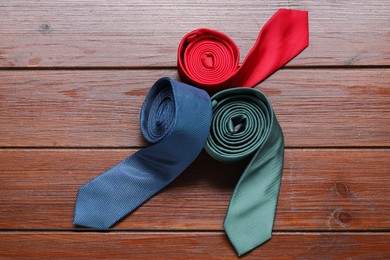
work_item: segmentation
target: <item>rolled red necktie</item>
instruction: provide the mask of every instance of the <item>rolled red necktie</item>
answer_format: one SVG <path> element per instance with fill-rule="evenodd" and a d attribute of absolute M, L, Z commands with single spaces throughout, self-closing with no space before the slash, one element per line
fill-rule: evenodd
<path fill-rule="evenodd" d="M 240 55 L 237 45 L 226 35 L 220 32 L 214 30 L 203 28 L 195 30 L 189 33 L 182 39 L 178 48 L 178 72 L 182 81 L 202 88 L 206 90 L 210 93 L 214 93 L 227 88 L 240 87 L 253 87 L 262 81 L 274 72 L 287 63 L 307 47 L 309 43 L 308 20 L 308 12 L 295 10 L 283 9 L 279 9 L 262 28 L 254 45 L 241 65 L 239 66 Z"/>

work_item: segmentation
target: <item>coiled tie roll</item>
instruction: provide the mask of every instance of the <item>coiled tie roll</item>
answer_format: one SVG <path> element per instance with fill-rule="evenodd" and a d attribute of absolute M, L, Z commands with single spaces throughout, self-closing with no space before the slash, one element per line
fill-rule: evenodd
<path fill-rule="evenodd" d="M 152 145 L 141 149 L 110 169 L 80 187 L 76 201 L 74 223 L 81 226 L 97 228 L 108 228 L 141 205 L 181 174 L 196 158 L 203 148 L 209 133 L 211 118 L 211 103 L 209 95 L 205 91 L 169 78 L 161 78 L 154 84 L 146 97 L 141 110 L 140 121 L 141 129 L 144 136 Z"/>
<path fill-rule="evenodd" d="M 240 88 L 233 88 L 218 93 L 212 96 L 213 116 L 210 133 L 205 146 L 207 153 L 218 161 L 230 163 L 240 161 L 250 157 L 252 158 L 236 186 L 230 201 L 224 224 L 224 228 L 238 255 L 242 255 L 258 246 L 271 238 L 283 168 L 284 152 L 284 146 L 283 133 L 274 113 L 271 104 L 265 95 L 256 89 Z"/>
<path fill-rule="evenodd" d="M 202 88 L 212 94 L 227 88 L 238 87 L 253 87 L 284 65 L 297 55 L 308 46 L 309 41 L 308 22 L 308 12 L 295 10 L 279 9 L 262 28 L 254 45 L 241 65 L 239 67 L 240 54 L 237 45 L 226 35 L 220 32 L 214 30 L 203 28 L 195 30 L 184 36 L 179 45 L 177 57 L 178 71 L 181 80 L 185 82 Z"/>

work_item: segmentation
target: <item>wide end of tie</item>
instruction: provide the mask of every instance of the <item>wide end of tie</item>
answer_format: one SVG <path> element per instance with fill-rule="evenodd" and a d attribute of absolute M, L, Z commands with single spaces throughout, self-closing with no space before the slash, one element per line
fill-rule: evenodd
<path fill-rule="evenodd" d="M 253 227 L 242 228 L 242 221 L 240 224 L 240 220 L 233 220 L 225 219 L 224 225 L 223 225 L 226 233 L 238 256 L 240 257 L 248 253 L 264 243 L 271 239 L 272 233 L 265 231 L 260 231 Z"/>
<path fill-rule="evenodd" d="M 88 191 L 84 193 L 83 187 L 81 187 L 78 192 L 75 208 L 73 224 L 80 226 L 94 228 L 102 229 L 106 229 L 113 225 L 113 224 L 110 218 L 107 218 L 105 213 L 101 211 L 101 208 L 94 203 L 91 203 L 92 198 L 88 195 Z"/>
<path fill-rule="evenodd" d="M 292 36 L 290 36 L 292 41 L 289 45 L 297 47 L 297 55 L 301 51 L 305 49 L 309 44 L 309 12 L 306 10 L 282 9 L 280 9 L 274 14 L 275 19 L 280 21 L 280 24 L 284 24 L 288 27 L 291 32 Z M 284 21 L 290 21 L 287 23 Z"/>

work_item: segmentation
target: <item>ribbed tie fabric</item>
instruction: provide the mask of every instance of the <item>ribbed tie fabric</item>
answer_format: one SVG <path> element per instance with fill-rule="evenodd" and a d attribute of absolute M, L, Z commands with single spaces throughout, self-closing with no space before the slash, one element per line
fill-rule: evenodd
<path fill-rule="evenodd" d="M 79 190 L 76 202 L 74 218 L 74 224 L 96 228 L 108 228 L 132 211 L 138 207 L 172 181 L 192 163 L 201 151 L 208 137 L 211 121 L 211 99 L 205 91 L 173 80 L 169 78 L 162 78 L 153 85 L 144 102 L 141 111 L 141 128 L 144 138 L 154 145 L 140 150 L 117 165 L 100 175 L 83 186 Z"/>
<path fill-rule="evenodd" d="M 212 96 L 213 116 L 211 130 L 205 146 L 207 153 L 218 161 L 232 163 L 244 160 L 249 157 L 250 161 L 238 182 L 231 198 L 224 223 L 224 228 L 239 257 L 271 238 L 281 181 L 284 157 L 284 143 L 282 131 L 273 111 L 271 104 L 265 95 L 256 89 L 242 88 L 233 88 L 218 93 Z"/>
<path fill-rule="evenodd" d="M 226 88 L 239 87 L 253 87 L 284 65 L 292 59 L 308 46 L 309 41 L 308 22 L 308 12 L 295 10 L 279 9 L 264 26 L 261 30 L 259 34 L 256 42 L 246 57 L 241 66 L 239 66 L 240 55 L 237 45 L 226 35 L 217 31 L 204 28 L 195 30 L 189 33 L 182 39 L 178 48 L 178 72 L 182 81 L 205 89 L 210 93 L 215 93 Z"/>

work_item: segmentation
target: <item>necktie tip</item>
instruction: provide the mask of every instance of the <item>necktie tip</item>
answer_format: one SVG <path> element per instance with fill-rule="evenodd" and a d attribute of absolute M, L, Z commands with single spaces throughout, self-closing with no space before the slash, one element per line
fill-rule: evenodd
<path fill-rule="evenodd" d="M 97 208 L 93 208 L 90 204 L 84 203 L 84 201 L 78 201 L 78 203 L 76 203 L 76 207 L 73 219 L 73 223 L 74 225 L 83 227 L 99 229 L 106 229 L 110 228 L 113 224 L 112 222 L 115 221 L 111 218 L 107 217 L 107 215 L 101 213 Z"/>
<path fill-rule="evenodd" d="M 81 217 L 75 216 L 73 222 L 74 225 L 82 227 L 91 228 L 102 230 L 108 229 L 112 226 L 110 225 L 96 222 L 88 221 L 85 220 L 84 217 Z"/>
<path fill-rule="evenodd" d="M 268 238 L 264 240 L 261 240 L 257 243 L 253 244 L 249 243 L 241 243 L 239 242 L 235 243 L 231 240 L 230 240 L 232 245 L 238 257 L 241 257 L 249 253 L 258 247 L 262 245 L 271 239 L 271 237 Z M 230 237 L 228 238 L 230 239 Z"/>

